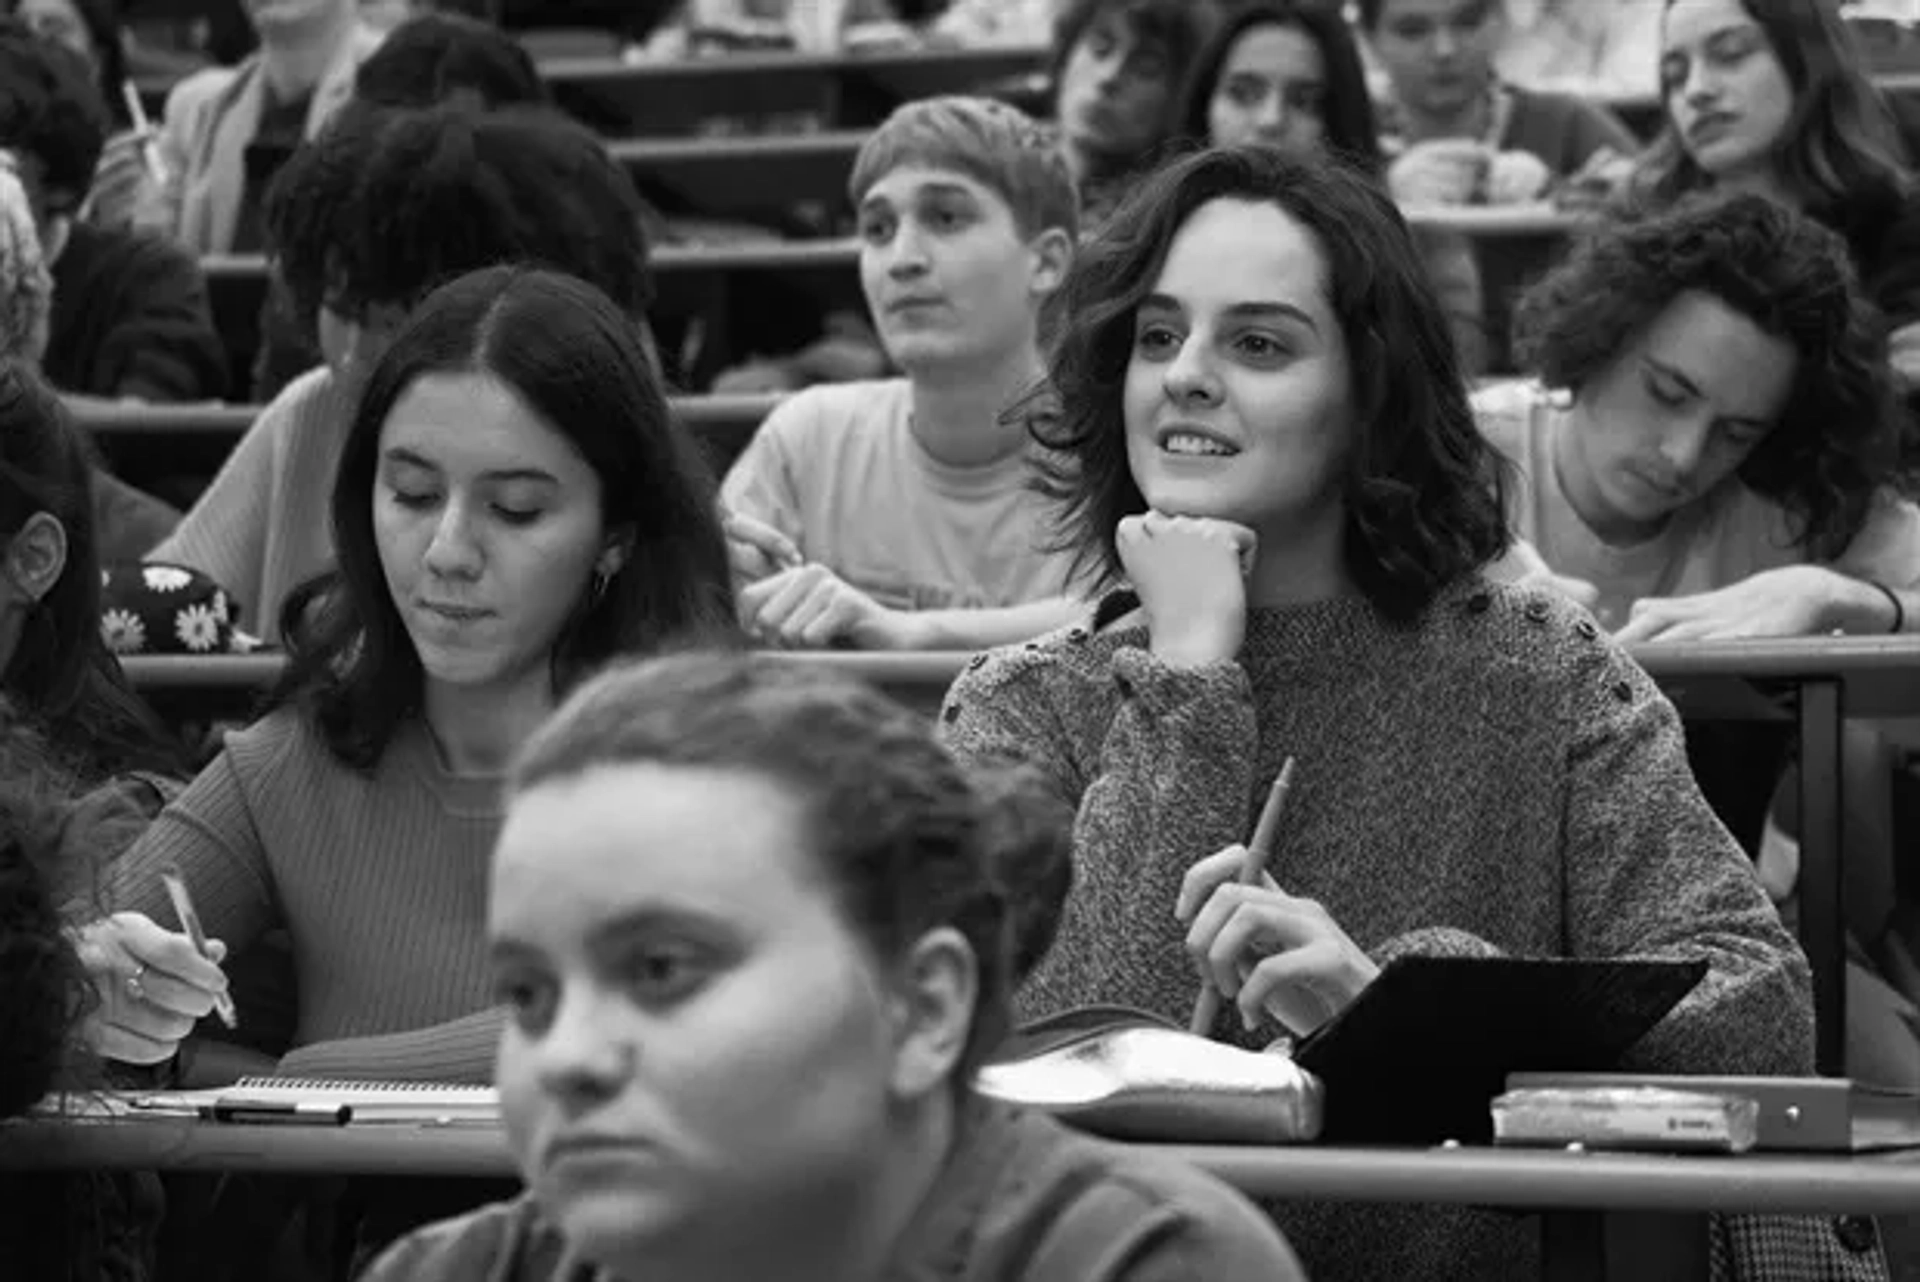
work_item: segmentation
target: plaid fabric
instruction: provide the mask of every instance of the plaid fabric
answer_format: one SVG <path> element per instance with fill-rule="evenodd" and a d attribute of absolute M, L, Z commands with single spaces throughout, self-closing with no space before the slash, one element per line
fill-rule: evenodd
<path fill-rule="evenodd" d="M 1890 1277 L 1876 1222 L 1868 1216 L 1804 1217 L 1730 1215 L 1713 1217 L 1709 1250 L 1711 1282 L 1883 1282 Z"/>

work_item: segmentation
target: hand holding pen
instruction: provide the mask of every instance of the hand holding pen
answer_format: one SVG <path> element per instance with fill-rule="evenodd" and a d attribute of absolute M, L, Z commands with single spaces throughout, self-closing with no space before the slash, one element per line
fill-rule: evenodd
<path fill-rule="evenodd" d="M 76 949 L 99 998 L 87 1022 L 88 1043 L 104 1058 L 137 1066 L 162 1063 L 172 1058 L 199 1020 L 224 1005 L 231 1011 L 227 980 L 219 965 L 227 953 L 222 942 L 169 931 L 141 913 L 124 912 L 96 921 L 76 932 Z"/>
<path fill-rule="evenodd" d="M 1202 976 L 1203 987 L 1191 1031 L 1204 1036 L 1211 1032 L 1223 999 L 1234 1000 L 1247 1031 L 1256 1031 L 1263 1019 L 1273 1020 L 1294 1036 L 1306 1036 L 1346 1007 L 1378 975 L 1379 967 L 1350 939 L 1320 903 L 1286 894 L 1265 870 L 1292 781 L 1291 758 L 1274 782 L 1251 846 L 1231 845 L 1196 863 L 1187 871 L 1176 905 L 1176 916 L 1189 927 L 1185 946 Z"/>

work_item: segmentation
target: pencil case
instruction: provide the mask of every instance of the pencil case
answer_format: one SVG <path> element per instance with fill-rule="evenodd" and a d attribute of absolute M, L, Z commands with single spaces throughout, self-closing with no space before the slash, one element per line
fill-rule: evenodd
<path fill-rule="evenodd" d="M 1023 1026 L 976 1076 L 976 1087 L 983 1095 L 1044 1110 L 1071 1126 L 1115 1139 L 1170 1143 L 1283 1144 L 1312 1141 L 1320 1134 L 1325 1095 L 1320 1080 L 1283 1053 L 1250 1051 L 1200 1037 L 1151 1014 L 1128 1007 L 1102 1006 L 1075 1009 Z"/>

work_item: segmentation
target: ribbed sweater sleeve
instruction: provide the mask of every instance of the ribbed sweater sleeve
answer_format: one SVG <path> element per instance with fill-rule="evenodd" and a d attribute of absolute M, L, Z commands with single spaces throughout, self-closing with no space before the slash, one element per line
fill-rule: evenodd
<path fill-rule="evenodd" d="M 1566 917 L 1572 956 L 1630 956 L 1705 959 L 1711 968 L 1698 987 L 1631 1051 L 1631 1065 L 1643 1071 L 1802 1075 L 1814 1072 L 1814 1023 L 1810 970 L 1804 955 L 1762 890 L 1751 862 L 1712 812 L 1693 781 L 1678 715 L 1647 674 L 1614 644 L 1599 641 L 1574 658 L 1566 800 Z"/>
<path fill-rule="evenodd" d="M 1020 991 L 1021 1016 L 1028 1018 L 1100 1000 L 1124 1001 L 1144 969 L 1179 969 L 1182 963 L 1155 945 L 1167 935 L 1183 872 L 1199 859 L 1248 836 L 1244 829 L 1254 778 L 1258 734 L 1247 674 L 1235 663 L 1221 663 L 1195 669 L 1171 668 L 1142 648 L 1123 648 L 1114 655 L 1111 678 L 1120 697 L 1090 778 L 1077 787 L 1075 764 L 1057 755 L 1066 737 L 1048 723 L 1042 684 L 1059 676 L 1031 650 L 1002 650 L 962 675 L 950 692 L 942 719 L 950 748 L 964 761 L 1006 754 L 1020 756 L 1050 773 L 1077 808 L 1074 842 L 1074 882 L 1051 951 Z M 1189 979 L 1179 972 L 1163 982 L 1184 986 Z"/>
<path fill-rule="evenodd" d="M 494 1008 L 440 1024 L 400 1033 L 320 1042 L 293 1050 L 282 1059 L 277 1069 L 282 1075 L 336 1079 L 492 1084 L 502 1023 L 501 1013 Z"/>
<path fill-rule="evenodd" d="M 176 864 L 190 889 L 205 932 L 237 953 L 270 927 L 276 912 L 273 876 L 230 751 L 224 749 L 153 822 L 139 840 L 107 870 L 104 899 L 109 912 L 138 911 L 170 931 L 181 930 L 158 874 L 168 864 Z"/>
<path fill-rule="evenodd" d="M 168 929 L 178 929 L 155 874 L 169 860 L 181 864 L 208 931 L 237 952 L 271 926 L 284 926 L 291 941 L 299 1013 L 286 1072 L 489 1082 L 498 1023 L 491 1010 L 485 927 L 489 854 L 501 819 L 499 779 L 450 775 L 438 763 L 422 728 L 403 726 L 372 771 L 355 771 L 334 759 L 312 726 L 287 709 L 228 737 L 221 754 L 110 871 L 108 910 L 140 910 Z"/>

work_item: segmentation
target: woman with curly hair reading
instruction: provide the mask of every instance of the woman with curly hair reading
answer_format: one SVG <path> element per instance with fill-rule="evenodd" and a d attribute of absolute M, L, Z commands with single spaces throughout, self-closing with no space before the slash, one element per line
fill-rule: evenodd
<path fill-rule="evenodd" d="M 1071 273 L 1062 314 L 1072 318 L 1050 371 L 1061 411 L 1035 427 L 1056 452 L 1065 531 L 1112 587 L 1091 627 L 978 658 L 949 693 L 941 725 L 962 759 L 1023 752 L 1076 807 L 1073 887 L 1052 947 L 1019 994 L 1025 1017 L 1113 1002 L 1187 1021 L 1198 975 L 1219 986 L 1231 1015 L 1212 1031 L 1245 1047 L 1309 1033 L 1348 1006 L 1395 956 L 1663 957 L 1705 960 L 1707 977 L 1633 1052 L 1632 1067 L 1648 1071 L 1770 1074 L 1812 1071 L 1812 1016 L 1807 963 L 1688 773 L 1676 713 L 1647 676 L 1579 610 L 1549 591 L 1492 584 L 1482 569 L 1507 549 L 1500 457 L 1476 430 L 1441 314 L 1406 226 L 1380 185 L 1336 163 L 1252 148 L 1206 151 L 1169 166 L 1137 190 Z M 1476 1210 L 1289 1204 L 1271 1208 L 1313 1278 L 1537 1277 L 1537 1234 L 1516 1218 Z M 1285 759 L 1298 767 L 1266 882 L 1239 885 L 1244 839 Z"/>

